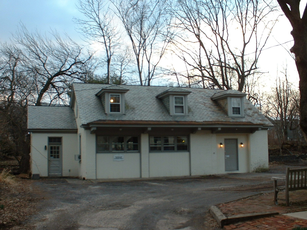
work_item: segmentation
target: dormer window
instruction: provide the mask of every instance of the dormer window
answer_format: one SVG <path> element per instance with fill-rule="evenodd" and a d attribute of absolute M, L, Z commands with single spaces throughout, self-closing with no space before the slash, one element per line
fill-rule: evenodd
<path fill-rule="evenodd" d="M 96 95 L 100 98 L 101 102 L 104 107 L 106 115 L 107 114 L 125 114 L 125 95 L 129 90 L 116 85 L 112 85 L 107 87 L 100 90 Z"/>
<path fill-rule="evenodd" d="M 188 115 L 188 102 L 187 98 L 188 96 L 191 92 L 185 89 L 181 88 L 171 88 L 157 95 L 156 97 L 161 100 L 164 105 L 171 115 Z"/>
<path fill-rule="evenodd" d="M 110 113 L 120 113 L 121 111 L 121 95 L 119 94 L 109 94 L 110 100 Z"/>
<path fill-rule="evenodd" d="M 211 98 L 213 100 L 217 102 L 221 107 L 228 115 L 230 117 L 238 118 L 240 117 L 244 117 L 244 102 L 246 94 L 244 93 L 232 90 L 227 90 L 223 91 L 220 91 L 214 94 Z"/>

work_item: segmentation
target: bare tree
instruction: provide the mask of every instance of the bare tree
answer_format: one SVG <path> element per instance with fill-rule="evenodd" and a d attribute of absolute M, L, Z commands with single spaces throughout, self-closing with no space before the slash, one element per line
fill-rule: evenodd
<path fill-rule="evenodd" d="M 22 51 L 17 47 L 13 45 L 1 44 L 0 53 L 0 93 L 1 91 L 0 102 L 0 158 L 4 156 L 13 156 L 19 163 L 19 168 L 21 172 L 26 172 L 29 168 L 29 159 L 28 142 L 26 138 L 27 129 L 26 125 L 27 109 L 27 105 L 33 98 L 33 83 L 26 70 L 25 66 L 27 63 Z"/>
<path fill-rule="evenodd" d="M 29 96 L 33 96 L 34 87 L 32 79 L 30 78 L 26 68 L 27 63 L 26 58 L 23 54 L 22 50 L 15 46 L 6 44 L 1 44 L 0 53 L 0 91 L 2 94 L 1 101 L 4 101 L 6 106 L 8 107 L 18 101 L 23 105 L 27 105 L 29 100 L 34 98 Z"/>
<path fill-rule="evenodd" d="M 150 86 L 151 81 L 154 77 L 158 66 L 172 38 L 172 35 L 170 27 L 170 21 L 171 19 L 167 13 L 166 0 L 157 0 L 153 1 L 147 0 L 125 1 L 125 0 L 116 1 L 114 0 L 113 3 L 116 9 L 116 13 L 121 21 L 129 38 L 135 58 L 137 67 L 140 85 L 146 84 Z"/>
<path fill-rule="evenodd" d="M 19 168 L 20 172 L 27 173 L 29 169 L 29 142 L 26 137 L 27 129 L 27 107 L 18 102 L 9 103 L 9 107 L 7 103 L 0 103 L 0 129 L 1 127 L 0 136 L 0 156 L 12 156 L 17 160 L 19 164 Z"/>
<path fill-rule="evenodd" d="M 44 37 L 37 33 L 31 33 L 23 26 L 14 38 L 15 42 L 19 45 L 22 50 L 27 62 L 27 71 L 35 81 L 36 92 L 37 96 L 35 104 L 39 106 L 45 98 L 51 103 L 55 100 L 65 102 L 65 98 L 68 87 L 74 80 L 82 80 L 84 76 L 88 71 L 87 66 L 92 58 L 92 54 L 83 55 L 82 48 L 68 37 L 64 41 L 60 36 L 55 33 L 52 34 L 52 39 Z"/>
<path fill-rule="evenodd" d="M 108 6 L 106 1 L 102 0 L 79 0 L 79 10 L 83 15 L 86 19 L 75 19 L 79 25 L 81 30 L 85 36 L 93 42 L 101 43 L 104 49 L 107 66 L 107 74 L 108 84 L 110 84 L 111 66 L 112 59 L 114 55 L 116 49 L 119 45 L 119 34 L 117 31 L 116 25 L 114 25 L 114 19 Z"/>
<path fill-rule="evenodd" d="M 300 79 L 299 88 L 300 86 L 300 125 L 305 135 L 305 139 L 307 139 L 307 112 L 306 108 L 307 104 L 307 47 L 307 4 L 306 5 L 303 14 L 301 14 L 300 9 L 300 0 L 277 0 L 281 8 L 285 15 L 288 19 L 293 29 L 291 33 L 293 37 L 294 41 L 294 45 L 290 51 L 295 54 L 295 60 Z"/>
<path fill-rule="evenodd" d="M 276 135 L 279 143 L 281 146 L 283 142 L 287 140 L 288 136 L 288 131 L 290 130 L 300 128 L 297 126 L 299 118 L 299 97 L 298 90 L 295 90 L 291 84 L 288 80 L 287 74 L 287 70 L 285 70 L 283 79 L 281 78 L 277 79 L 276 86 L 272 89 L 272 93 L 267 97 L 267 101 L 266 108 L 264 112 L 266 113 L 268 117 L 272 118 L 276 131 Z"/>
<path fill-rule="evenodd" d="M 131 68 L 131 65 L 132 59 L 130 50 L 127 46 L 125 50 L 121 52 L 121 54 L 115 56 L 114 61 L 115 62 L 114 75 L 118 77 L 119 82 L 123 83 L 125 78 L 126 79 L 129 77 L 126 75 L 130 75 L 133 74 L 133 68 Z"/>
<path fill-rule="evenodd" d="M 177 49 L 184 53 L 184 60 L 194 72 L 194 76 L 199 77 L 203 87 L 208 87 L 204 80 L 209 80 L 209 85 L 214 85 L 221 89 L 236 89 L 240 91 L 244 90 L 244 86 L 247 78 L 251 75 L 256 73 L 258 61 L 263 49 L 266 44 L 276 20 L 270 21 L 265 17 L 275 9 L 271 4 L 257 0 L 178 0 L 177 5 L 174 10 L 174 14 L 176 18 L 174 25 L 178 30 L 175 44 Z"/>

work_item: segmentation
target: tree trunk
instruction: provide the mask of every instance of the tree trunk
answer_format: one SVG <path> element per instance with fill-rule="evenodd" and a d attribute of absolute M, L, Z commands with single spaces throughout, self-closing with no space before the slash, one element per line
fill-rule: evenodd
<path fill-rule="evenodd" d="M 300 10 L 300 1 L 296 0 L 297 1 L 281 0 L 277 0 L 282 10 L 285 14 L 291 24 L 293 29 L 291 33 L 293 37 L 294 41 L 294 45 L 290 51 L 295 54 L 295 58 L 296 64 L 300 79 L 299 85 L 300 91 L 300 125 L 302 130 L 304 134 L 305 140 L 307 140 L 307 108 L 306 110 L 307 104 L 307 4 L 305 8 L 303 15 L 301 17 Z"/>
<path fill-rule="evenodd" d="M 295 27 L 293 28 L 292 35 L 294 39 L 295 43 L 291 51 L 295 54 L 295 58 L 296 64 L 300 79 L 299 85 L 300 91 L 300 125 L 306 140 L 307 130 L 307 76 L 307 25 L 304 25 L 301 20 L 301 23 Z"/>
<path fill-rule="evenodd" d="M 297 64 L 297 68 L 300 74 L 300 81 L 299 85 L 300 89 L 300 125 L 305 137 L 306 140 L 307 138 L 307 108 L 306 110 L 307 106 L 307 62 L 305 61 L 303 62 L 306 64 Z M 305 54 L 306 57 L 304 58 L 307 58 L 307 54 Z"/>

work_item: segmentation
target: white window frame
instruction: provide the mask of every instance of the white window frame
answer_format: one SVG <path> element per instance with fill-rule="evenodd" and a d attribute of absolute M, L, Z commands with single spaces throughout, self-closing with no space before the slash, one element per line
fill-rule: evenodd
<path fill-rule="evenodd" d="M 228 115 L 231 117 L 244 117 L 244 97 L 229 97 L 228 100 Z M 234 106 L 233 105 L 233 99 L 240 99 L 240 114 L 234 114 L 233 111 Z"/>
<path fill-rule="evenodd" d="M 178 95 L 172 95 L 170 98 L 171 114 L 172 115 L 186 115 L 187 113 L 187 101 L 186 96 Z M 183 98 L 183 104 L 181 105 L 175 103 L 175 98 L 178 97 Z M 174 108 L 177 106 L 182 106 L 183 108 L 183 113 L 176 113 L 176 109 Z"/>
<path fill-rule="evenodd" d="M 117 93 L 109 93 L 108 101 L 109 103 L 109 112 L 112 113 L 118 114 L 122 113 L 122 99 L 121 94 Z M 120 110 L 119 112 L 115 112 L 111 111 L 111 106 L 112 104 L 117 105 L 119 105 L 119 110 Z M 111 97 L 114 96 L 119 96 L 119 103 L 111 103 Z"/>
<path fill-rule="evenodd" d="M 179 115 L 185 114 L 185 100 L 184 96 L 173 96 L 174 108 L 174 114 L 181 114 Z M 182 98 L 182 104 L 176 104 L 176 98 Z M 179 113 L 176 112 L 176 107 L 182 107 L 182 114 L 181 112 Z"/>

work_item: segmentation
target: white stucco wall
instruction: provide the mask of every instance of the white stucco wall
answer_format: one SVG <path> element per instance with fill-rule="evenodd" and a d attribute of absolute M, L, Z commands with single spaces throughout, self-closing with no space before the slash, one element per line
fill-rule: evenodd
<path fill-rule="evenodd" d="M 217 168 L 217 159 L 216 147 L 214 143 L 216 142 L 216 135 L 212 135 L 210 131 L 200 131 L 198 132 L 190 135 L 190 141 L 191 163 L 191 175 L 200 175 L 215 174 L 217 171 L 216 166 Z"/>
<path fill-rule="evenodd" d="M 105 153 L 107 154 L 98 153 L 97 156 L 97 179 L 104 179 L 125 178 L 140 178 L 140 153 Z M 113 157 L 119 156 L 123 159 L 119 160 L 117 160 Z"/>
<path fill-rule="evenodd" d="M 77 142 L 77 134 L 49 133 L 31 133 L 31 168 L 32 174 L 38 174 L 43 177 L 47 177 L 48 175 L 48 137 L 62 137 L 62 176 L 69 176 L 74 177 L 78 176 L 79 161 L 75 161 L 75 155 L 79 154 L 78 153 Z M 47 148 L 45 151 L 45 146 L 47 146 Z"/>
<path fill-rule="evenodd" d="M 148 178 L 149 176 L 149 135 L 147 134 L 141 134 L 141 157 L 141 177 L 144 178 Z"/>
<path fill-rule="evenodd" d="M 190 168 L 189 153 L 187 152 L 163 152 L 161 153 L 149 153 L 149 176 L 152 177 L 161 177 L 182 176 L 189 176 L 190 174 Z"/>
<path fill-rule="evenodd" d="M 149 153 L 149 134 L 141 134 L 140 139 L 140 153 L 105 153 L 107 154 L 96 153 L 96 135 L 87 130 L 80 128 L 78 134 L 50 133 L 31 133 L 31 165 L 33 174 L 40 174 L 41 177 L 48 176 L 48 151 L 44 149 L 48 144 L 48 137 L 62 137 L 62 176 L 78 177 L 88 179 L 138 178 L 180 176 L 198 175 L 221 174 L 236 172 L 241 173 L 251 172 L 260 167 L 268 167 L 268 154 L 267 131 L 257 131 L 251 134 L 213 134 L 209 131 L 199 131 L 190 135 L 190 152 L 175 152 Z M 225 139 L 237 139 L 238 143 L 238 162 L 239 170 L 233 171 L 225 171 L 225 146 L 220 148 L 219 143 L 225 144 Z M 123 155 L 123 161 L 114 160 L 114 155 Z M 81 152 L 81 165 L 74 157 Z M 79 148 L 79 135 L 81 135 L 81 150 Z M 240 147 L 241 141 L 245 147 Z"/>
<path fill-rule="evenodd" d="M 263 168 L 267 168 L 269 164 L 268 155 L 268 139 L 267 130 L 261 130 L 249 135 L 249 144 L 248 148 L 249 152 L 250 163 L 249 167 L 251 172 L 260 167 Z"/>
<path fill-rule="evenodd" d="M 81 141 L 81 164 L 80 177 L 86 179 L 96 179 L 96 136 L 95 134 L 91 134 L 89 130 L 80 129 Z"/>
<path fill-rule="evenodd" d="M 213 134 L 209 131 L 201 131 L 190 135 L 190 144 L 191 156 L 191 175 L 200 175 L 219 174 L 223 174 L 233 172 L 242 173 L 249 172 L 249 161 L 248 138 L 248 134 Z M 225 144 L 221 149 L 218 143 L 225 143 L 225 139 L 237 139 L 238 143 L 238 170 L 234 171 L 225 171 Z M 242 141 L 245 147 L 240 147 L 239 145 Z"/>

